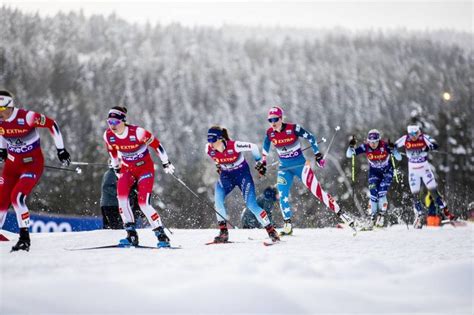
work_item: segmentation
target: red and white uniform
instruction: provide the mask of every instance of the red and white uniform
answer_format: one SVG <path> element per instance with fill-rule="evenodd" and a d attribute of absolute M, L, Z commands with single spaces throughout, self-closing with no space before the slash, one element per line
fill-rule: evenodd
<path fill-rule="evenodd" d="M 36 128 L 48 128 L 52 135 L 57 149 L 64 149 L 63 139 L 58 126 L 55 121 L 42 114 L 22 109 L 14 108 L 11 116 L 6 120 L 0 120 L 0 148 L 7 149 L 8 155 L 2 175 L 0 178 L 0 229 L 3 224 L 8 209 L 11 203 L 15 210 L 19 227 L 24 228 L 29 226 L 29 214 L 28 209 L 25 203 L 26 198 L 39 180 L 43 172 L 44 160 L 40 145 L 40 139 L 39 134 Z"/>
<path fill-rule="evenodd" d="M 212 148 L 210 144 L 206 144 L 206 153 L 214 160 L 217 165 L 218 163 L 223 171 L 231 171 L 235 170 L 240 169 L 246 165 L 248 165 L 242 152 L 251 151 L 254 158 L 257 162 L 261 159 L 261 155 L 257 145 L 249 142 L 236 141 L 232 140 L 227 140 L 225 149 L 222 153 Z"/>
<path fill-rule="evenodd" d="M 154 208 L 150 205 L 150 199 L 153 187 L 154 179 L 154 165 L 149 152 L 149 148 L 153 149 L 158 155 L 164 164 L 169 162 L 166 152 L 158 140 L 148 131 L 140 127 L 132 125 L 126 125 L 124 132 L 121 134 L 115 134 L 111 129 L 107 129 L 104 134 L 104 140 L 106 143 L 108 151 L 112 159 L 112 167 L 119 168 L 119 156 L 122 160 L 122 162 L 117 184 L 117 191 L 119 206 L 119 210 L 124 223 L 134 223 L 134 219 L 130 204 L 128 197 L 132 186 L 137 182 L 138 188 L 138 199 L 140 208 L 146 216 L 152 227 L 156 228 L 162 225 L 160 217 Z"/>
<path fill-rule="evenodd" d="M 429 162 L 428 161 L 428 152 L 424 151 L 428 147 L 436 147 L 435 141 L 429 136 L 421 133 L 414 141 L 406 134 L 396 141 L 396 145 L 398 148 L 405 147 L 406 154 L 408 158 L 409 182 L 411 193 L 418 193 L 420 190 L 422 180 L 429 190 L 437 189 L 437 183 Z"/>

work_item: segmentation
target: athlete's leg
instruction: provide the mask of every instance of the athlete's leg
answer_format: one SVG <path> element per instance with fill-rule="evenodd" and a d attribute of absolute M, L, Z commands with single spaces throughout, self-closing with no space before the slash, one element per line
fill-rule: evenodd
<path fill-rule="evenodd" d="M 150 169 L 137 176 L 138 178 L 138 203 L 141 210 L 144 213 L 153 229 L 155 229 L 162 226 L 162 222 L 160 217 L 156 210 L 152 207 L 150 203 L 154 180 L 154 174 L 153 169 Z"/>
<path fill-rule="evenodd" d="M 328 208 L 336 213 L 338 213 L 340 209 L 339 205 L 337 203 L 330 194 L 326 193 L 322 188 L 321 184 L 320 184 L 311 168 L 310 162 L 307 162 L 301 169 L 297 169 L 300 178 L 303 183 L 312 193 L 315 196 L 328 207 Z"/>
<path fill-rule="evenodd" d="M 370 214 L 372 219 L 376 219 L 375 218 L 376 215 L 379 210 L 379 193 L 380 185 L 382 181 L 382 178 L 380 174 L 375 170 L 371 168 L 369 171 L 369 175 L 368 180 L 369 186 L 368 186 L 370 194 L 370 203 L 369 201 L 370 209 Z"/>
<path fill-rule="evenodd" d="M 279 198 L 280 203 L 280 207 L 282 214 L 284 220 L 291 220 L 292 214 L 291 207 L 289 201 L 289 196 L 291 188 L 293 181 L 294 173 L 290 170 L 286 170 L 282 171 L 278 171 L 277 188 L 279 193 L 280 199 Z"/>
<path fill-rule="evenodd" d="M 0 229 L 2 228 L 6 218 L 7 213 L 11 203 L 11 193 L 16 183 L 18 176 L 14 171 L 16 167 L 11 163 L 6 162 L 1 176 L 0 177 Z"/>
<path fill-rule="evenodd" d="M 227 221 L 228 219 L 227 213 L 225 205 L 225 198 L 233 189 L 235 187 L 231 175 L 227 174 L 221 174 L 219 179 L 215 186 L 215 208 L 217 212 L 216 217 L 218 222 Z"/>
<path fill-rule="evenodd" d="M 136 179 L 134 178 L 133 174 L 130 170 L 126 168 L 122 168 L 121 172 L 118 176 L 117 185 L 117 195 L 119 206 L 119 212 L 122 219 L 124 225 L 133 224 L 135 223 L 133 213 L 130 206 L 129 198 L 130 190 L 134 183 Z"/>
<path fill-rule="evenodd" d="M 242 192 L 242 194 L 247 206 L 257 219 L 262 226 L 265 227 L 270 224 L 270 222 L 266 211 L 260 207 L 257 203 L 256 198 L 255 188 L 254 183 L 250 172 L 249 170 L 241 175 L 241 182 L 239 187 Z"/>
<path fill-rule="evenodd" d="M 383 173 L 383 177 L 380 183 L 378 193 L 378 202 L 379 210 L 383 212 L 384 213 L 387 211 L 388 205 L 387 197 L 386 196 L 389 188 L 390 188 L 393 178 L 393 170 L 391 170 Z"/>

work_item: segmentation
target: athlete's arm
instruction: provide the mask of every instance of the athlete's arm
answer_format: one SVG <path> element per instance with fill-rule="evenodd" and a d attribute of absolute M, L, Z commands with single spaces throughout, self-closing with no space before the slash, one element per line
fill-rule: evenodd
<path fill-rule="evenodd" d="M 302 127 L 300 125 L 296 125 L 295 130 L 297 136 L 305 138 L 309 142 L 314 153 L 315 154 L 317 154 L 319 152 L 319 148 L 317 144 L 317 140 L 315 136 L 310 132 L 306 130 Z"/>
<path fill-rule="evenodd" d="M 105 142 L 107 150 L 111 159 L 111 165 L 113 169 L 118 169 L 120 166 L 120 164 L 118 156 L 118 152 L 115 147 L 110 144 L 107 139 L 106 134 L 108 132 L 105 132 L 103 138 Z"/>
<path fill-rule="evenodd" d="M 58 125 L 54 120 L 42 114 L 37 113 L 29 110 L 26 116 L 26 120 L 27 124 L 31 127 L 40 128 L 48 128 L 53 138 L 55 145 L 58 150 L 64 149 L 64 143 L 63 138 Z"/>
<path fill-rule="evenodd" d="M 257 162 L 261 160 L 262 159 L 262 155 L 261 155 L 257 145 L 253 143 L 247 142 L 236 141 L 235 144 L 235 148 L 236 152 L 242 152 L 251 151 L 254 158 Z"/>
<path fill-rule="evenodd" d="M 152 133 L 140 127 L 138 128 L 137 129 L 137 137 L 139 142 L 144 143 L 149 147 L 152 148 L 158 155 L 160 159 L 164 165 L 168 163 L 169 163 L 169 159 L 165 149 L 164 148 L 161 144 L 159 140 L 151 134 Z"/>

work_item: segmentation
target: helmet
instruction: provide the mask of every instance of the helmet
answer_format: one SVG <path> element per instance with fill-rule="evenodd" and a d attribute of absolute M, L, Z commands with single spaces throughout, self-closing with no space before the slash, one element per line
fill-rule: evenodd
<path fill-rule="evenodd" d="M 411 136 L 416 136 L 420 131 L 420 127 L 417 125 L 409 125 L 407 128 L 407 133 Z"/>
<path fill-rule="evenodd" d="M 13 96 L 9 91 L 5 90 L 0 90 L 0 108 L 4 108 L 5 109 L 9 107 L 14 107 Z"/>
<path fill-rule="evenodd" d="M 375 142 L 380 141 L 380 133 L 377 129 L 373 129 L 368 132 L 367 139 L 368 142 Z"/>
<path fill-rule="evenodd" d="M 270 109 L 268 113 L 268 116 L 277 116 L 281 118 L 283 117 L 283 111 L 280 107 L 276 106 L 275 106 L 271 108 Z"/>

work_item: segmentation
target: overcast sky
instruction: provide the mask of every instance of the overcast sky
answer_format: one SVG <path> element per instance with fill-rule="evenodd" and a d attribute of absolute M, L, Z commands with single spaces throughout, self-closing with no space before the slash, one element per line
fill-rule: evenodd
<path fill-rule="evenodd" d="M 187 26 L 203 25 L 210 26 L 220 26 L 224 24 L 255 26 L 287 26 L 301 28 L 330 28 L 338 26 L 356 30 L 365 29 L 391 29 L 401 27 L 413 30 L 451 29 L 472 32 L 473 6 L 471 1 L 408 1 L 402 0 L 382 1 L 361 1 L 357 0 L 335 1 L 246 1 L 238 0 L 230 1 L 222 0 L 218 2 L 190 0 L 186 1 L 164 1 L 154 0 L 120 1 L 102 0 L 98 1 L 56 0 L 0 0 L 2 4 L 28 12 L 38 12 L 42 15 L 52 15 L 60 11 L 67 12 L 72 10 L 77 11 L 82 9 L 87 16 L 94 14 L 101 14 L 108 15 L 114 12 L 119 16 L 131 22 L 143 23 L 147 22 L 165 24 L 177 22 Z"/>

